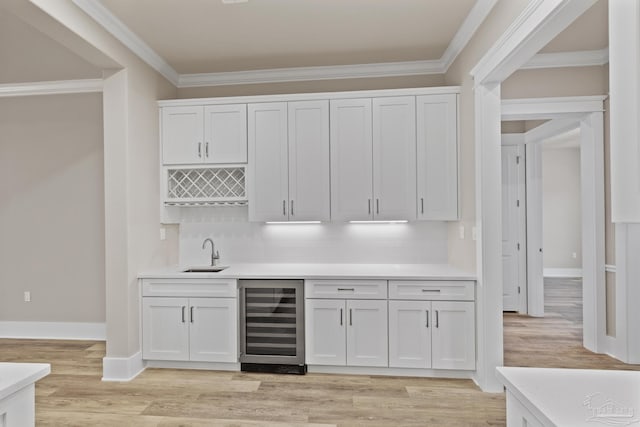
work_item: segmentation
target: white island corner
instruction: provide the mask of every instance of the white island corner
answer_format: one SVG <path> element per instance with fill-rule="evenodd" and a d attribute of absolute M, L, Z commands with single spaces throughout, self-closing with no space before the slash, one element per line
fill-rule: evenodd
<path fill-rule="evenodd" d="M 35 425 L 35 382 L 48 375 L 51 371 L 50 364 L 42 363 L 0 363 L 0 427 L 26 427 Z"/>
<path fill-rule="evenodd" d="M 626 371 L 579 369 L 524 368 L 520 367 L 497 367 L 497 378 L 506 386 L 507 420 L 507 427 L 523 426 L 540 427 L 554 426 L 565 427 L 618 425 L 623 426 L 640 426 L 640 372 Z"/>

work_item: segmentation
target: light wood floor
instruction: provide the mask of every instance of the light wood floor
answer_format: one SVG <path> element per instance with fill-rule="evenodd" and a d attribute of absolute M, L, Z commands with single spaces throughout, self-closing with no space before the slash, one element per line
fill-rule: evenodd
<path fill-rule="evenodd" d="M 469 380 L 456 380 L 311 374 L 300 376 L 181 370 L 148 369 L 128 384 L 101 382 L 102 359 L 106 350 L 102 342 L 28 340 L 6 340 L 0 340 L 0 361 L 47 362 L 52 364 L 52 374 L 38 382 L 36 389 L 36 413 L 38 426 L 332 426 L 503 426 L 505 422 L 505 395 L 483 393 Z M 505 313 L 505 365 L 513 366 L 564 367 L 610 369 L 632 369 L 608 357 L 590 353 L 581 347 L 580 282 L 547 282 L 547 317 L 539 319 Z"/>

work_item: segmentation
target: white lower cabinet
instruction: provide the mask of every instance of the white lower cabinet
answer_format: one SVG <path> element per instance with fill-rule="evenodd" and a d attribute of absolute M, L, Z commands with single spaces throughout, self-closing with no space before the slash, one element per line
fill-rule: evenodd
<path fill-rule="evenodd" d="M 235 281 L 215 283 L 192 281 L 185 283 L 160 279 L 143 282 L 142 313 L 142 347 L 143 359 L 148 360 L 238 363 L 238 317 Z M 190 296 L 196 294 L 229 296 L 227 297 L 204 297 Z M 174 295 L 178 292 L 183 292 L 190 297 L 162 296 L 163 295 Z"/>
<path fill-rule="evenodd" d="M 401 301 L 391 300 L 389 304 L 389 366 L 404 368 L 422 368 L 464 370 L 475 370 L 475 330 L 474 301 Z"/>
<path fill-rule="evenodd" d="M 306 360 L 308 364 L 323 365 L 388 367 L 387 318 L 387 300 L 382 300 L 306 299 Z"/>
<path fill-rule="evenodd" d="M 155 360 L 192 361 L 211 362 L 237 362 L 237 300 L 233 298 L 174 298 L 144 297 L 143 302 L 143 359 Z"/>

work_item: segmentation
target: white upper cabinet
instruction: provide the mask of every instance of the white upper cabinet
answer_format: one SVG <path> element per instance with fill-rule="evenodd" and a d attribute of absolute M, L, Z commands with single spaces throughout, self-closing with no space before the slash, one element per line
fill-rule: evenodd
<path fill-rule="evenodd" d="M 187 106 L 170 106 L 162 108 L 162 164 L 216 164 L 247 163 L 247 130 L 246 107 L 245 103 L 235 105 Z"/>
<path fill-rule="evenodd" d="M 162 109 L 162 129 L 161 133 L 162 143 L 162 160 L 164 164 L 195 164 L 204 162 L 204 149 L 203 145 L 204 137 L 204 111 L 202 106 L 180 106 L 178 107 L 166 107 Z"/>
<path fill-rule="evenodd" d="M 248 188 L 249 202 L 249 220 L 254 221 L 288 221 L 288 149 L 287 126 L 287 103 L 270 103 L 250 104 L 248 108 L 249 178 Z"/>
<path fill-rule="evenodd" d="M 254 104 L 249 104 L 249 220 L 254 221 L 328 221 L 330 217 L 329 144 L 329 124 L 328 101 L 300 101 L 302 102 Z"/>
<path fill-rule="evenodd" d="M 336 221 L 365 220 L 410 220 L 416 218 L 416 205 L 415 201 L 416 181 L 415 96 L 366 99 L 335 100 L 331 102 L 331 169 L 332 219 Z"/>
<path fill-rule="evenodd" d="M 458 205 L 457 112 L 457 94 L 445 94 L 443 95 L 425 95 L 416 97 L 417 107 L 417 202 L 418 219 L 427 220 L 458 220 Z"/>
<path fill-rule="evenodd" d="M 416 134 L 415 97 L 411 96 L 404 97 L 373 98 L 373 185 L 375 204 L 374 218 L 378 220 L 416 220 Z"/>
<path fill-rule="evenodd" d="M 312 220 L 329 221 L 330 217 L 330 181 L 329 128 L 329 101 L 301 101 L 288 103 L 288 130 L 289 212 L 289 221 L 308 221 Z"/>
<path fill-rule="evenodd" d="M 247 163 L 247 117 L 246 104 L 238 104 L 236 105 L 213 105 L 204 107 L 204 153 L 206 161 L 212 163 L 223 163 L 227 164 L 236 163 Z"/>
<path fill-rule="evenodd" d="M 371 99 L 331 100 L 330 144 L 331 148 L 331 217 L 333 221 L 365 220 L 373 218 L 373 189 L 372 128 Z"/>

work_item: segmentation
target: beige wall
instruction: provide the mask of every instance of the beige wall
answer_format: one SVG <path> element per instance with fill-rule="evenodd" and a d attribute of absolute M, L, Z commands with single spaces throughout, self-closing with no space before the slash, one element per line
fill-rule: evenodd
<path fill-rule="evenodd" d="M 487 51 L 526 6 L 529 1 L 522 0 L 499 1 L 488 17 L 462 52 L 453 63 L 445 76 L 445 83 L 449 85 L 462 85 L 461 102 L 459 111 L 460 121 L 460 203 L 461 221 L 449 224 L 449 262 L 465 269 L 475 270 L 476 264 L 476 242 L 472 240 L 471 227 L 475 225 L 476 218 L 475 207 L 475 152 L 474 101 L 473 82 L 469 73 Z M 462 224 L 465 228 L 465 239 L 459 239 L 459 228 Z"/>
<path fill-rule="evenodd" d="M 69 50 L 11 14 L 0 9 L 0 57 L 2 61 L 0 68 L 0 83 L 13 83 L 35 81 L 63 80 L 87 78 L 101 78 L 101 71 Z"/>
<path fill-rule="evenodd" d="M 0 98 L 0 228 L 0 321 L 105 322 L 105 286 L 102 95 L 97 94 Z M 23 302 L 23 291 L 31 291 L 32 302 Z"/>
<path fill-rule="evenodd" d="M 572 96 L 603 95 L 608 93 L 608 85 L 607 80 L 608 66 L 603 66 L 524 70 L 517 71 L 504 81 L 502 85 L 502 99 L 553 97 Z"/>
<path fill-rule="evenodd" d="M 375 78 L 328 80 L 259 84 L 253 84 L 229 86 L 216 86 L 178 89 L 178 98 L 192 98 L 261 95 L 326 92 L 339 91 L 366 90 L 389 89 L 444 86 L 445 82 L 443 74 L 431 75 Z"/>
<path fill-rule="evenodd" d="M 580 167 L 580 148 L 543 148 L 542 154 L 543 208 L 543 268 L 582 268 L 581 190 Z M 576 258 L 571 257 L 576 252 Z"/>

